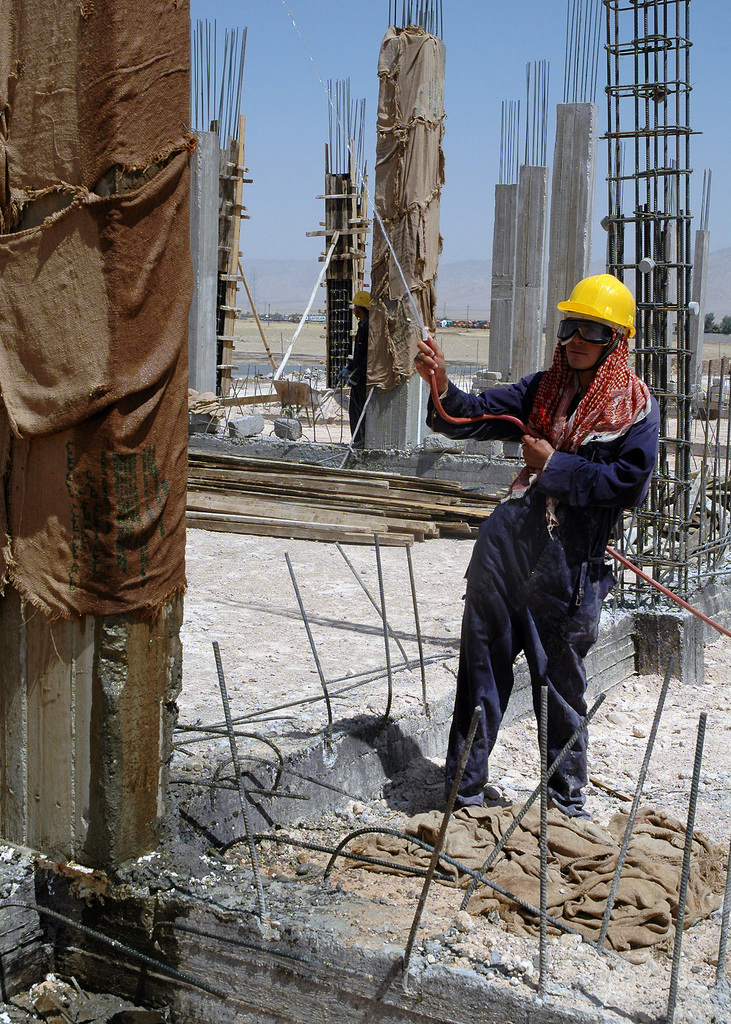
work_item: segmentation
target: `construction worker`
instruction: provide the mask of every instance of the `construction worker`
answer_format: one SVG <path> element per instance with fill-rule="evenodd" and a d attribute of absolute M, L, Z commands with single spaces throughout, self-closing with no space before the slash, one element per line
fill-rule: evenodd
<path fill-rule="evenodd" d="M 457 795 L 457 806 L 483 805 L 489 759 L 513 685 L 513 662 L 523 649 L 530 669 L 535 713 L 540 716 L 540 685 L 548 685 L 548 764 L 552 763 L 586 714 L 584 658 L 597 637 L 602 601 L 615 582 L 604 551 L 622 509 L 639 505 L 646 496 L 657 455 L 660 412 L 645 383 L 628 367 L 628 339 L 634 335 L 635 301 L 626 286 L 612 275 L 604 274 L 580 280 L 568 300 L 557 305 L 565 315 L 558 328 L 558 341 L 550 370 L 527 376 L 515 384 L 476 395 L 463 393 L 448 380 L 443 353 L 433 338 L 420 342 L 415 364 L 422 378 L 434 381 L 445 416 L 511 415 L 527 426 L 529 433 L 501 419 L 456 425 L 443 421 L 431 400 L 427 420 L 433 429 L 453 437 L 522 440 L 524 466 L 507 497 L 481 525 L 468 570 L 456 696 L 446 762 L 446 792 L 450 792 L 475 706 L 481 706 L 481 720 Z M 583 790 L 587 780 L 587 737 L 584 731 L 548 782 L 549 803 L 570 816 L 587 817 Z"/>
<path fill-rule="evenodd" d="M 359 421 L 365 405 L 366 395 L 370 292 L 362 290 L 356 293 L 352 302 L 352 309 L 357 321 L 357 329 L 354 342 L 353 354 L 347 365 L 347 374 L 351 389 L 348 408 L 352 442 L 354 447 L 364 447 L 364 423 Z"/>

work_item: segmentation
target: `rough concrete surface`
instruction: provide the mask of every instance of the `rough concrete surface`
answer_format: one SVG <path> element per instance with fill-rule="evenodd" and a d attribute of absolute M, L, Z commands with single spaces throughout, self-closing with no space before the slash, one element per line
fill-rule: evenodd
<path fill-rule="evenodd" d="M 357 829 L 374 826 L 402 829 L 415 812 L 443 808 L 443 745 L 453 693 L 464 575 L 472 542 L 435 539 L 412 547 L 431 718 L 426 718 L 405 550 L 381 549 L 393 679 L 390 710 L 382 623 L 339 551 L 331 545 L 190 531 L 188 541 L 188 589 L 183 627 L 184 673 L 177 744 L 171 769 L 180 838 L 152 857 L 131 863 L 99 894 L 35 882 L 37 898 L 225 993 L 226 999 L 162 977 L 80 935 L 41 920 L 48 968 L 145 1005 L 167 1005 L 172 1021 L 421 1021 L 491 1021 L 509 1024 L 660 1022 L 667 1013 L 672 951 L 665 946 L 633 951 L 630 958 L 602 955 L 573 936 L 548 937 L 544 997 L 538 998 L 538 940 L 512 935 L 498 916 L 473 918 L 459 910 L 463 892 L 435 881 L 429 890 L 405 987 L 400 965 L 422 887 L 422 878 L 368 872 L 341 859 L 324 885 L 327 851 Z M 731 657 L 728 639 L 705 648 L 705 684 L 671 682 L 642 799 L 685 821 L 700 712 L 708 715 L 696 826 L 726 851 L 731 833 L 731 720 L 726 684 Z M 629 676 L 613 688 L 591 726 L 589 811 L 600 828 L 631 799 L 655 713 L 661 677 Z M 684 931 L 675 1022 L 725 1024 L 731 1019 L 728 987 L 714 985 L 721 924 L 719 912 Z M 532 715 L 505 724 L 491 762 L 491 780 L 501 801 L 522 801 L 538 782 L 537 743 Z M 227 738 L 213 648 L 219 645 L 245 789 L 255 802 L 247 811 L 256 840 L 257 862 L 266 915 L 262 922 Z M 349 546 L 347 553 L 360 579 L 380 599 L 374 548 Z M 284 553 L 289 556 L 332 705 L 332 743 L 322 686 Z M 413 666 L 405 672 L 396 637 Z M 617 624 L 608 611 L 602 634 Z"/>

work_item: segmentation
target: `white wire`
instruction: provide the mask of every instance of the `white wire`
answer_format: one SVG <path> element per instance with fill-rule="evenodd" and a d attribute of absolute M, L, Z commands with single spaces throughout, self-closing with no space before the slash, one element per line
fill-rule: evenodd
<path fill-rule="evenodd" d="M 288 361 L 296 341 L 308 316 L 313 304 L 318 290 L 321 284 L 339 238 L 339 231 L 336 231 L 333 236 L 333 240 L 314 287 L 306 308 L 302 316 L 288 348 L 282 360 L 273 377 L 275 381 L 279 379 Z"/>

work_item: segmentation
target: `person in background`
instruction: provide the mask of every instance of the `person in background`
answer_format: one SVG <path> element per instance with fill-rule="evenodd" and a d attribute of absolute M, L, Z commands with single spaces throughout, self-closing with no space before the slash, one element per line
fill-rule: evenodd
<path fill-rule="evenodd" d="M 513 662 L 523 649 L 530 669 L 535 714 L 540 717 L 540 685 L 548 685 L 548 764 L 552 763 L 586 715 L 584 658 L 597 637 L 602 601 L 615 582 L 604 551 L 622 510 L 639 505 L 647 494 L 658 451 L 659 409 L 644 382 L 628 367 L 628 339 L 634 335 L 635 301 L 626 286 L 613 275 L 603 274 L 581 280 L 559 308 L 564 314 L 551 367 L 505 387 L 468 395 L 449 382 L 443 353 L 432 337 L 420 343 L 414 365 L 422 378 L 435 383 L 444 413 L 455 418 L 507 413 L 528 426 L 528 432 L 500 419 L 458 426 L 441 419 L 431 399 L 426 421 L 433 429 L 451 436 L 522 441 L 524 466 L 507 497 L 481 525 L 468 569 L 456 696 L 446 761 L 446 793 L 450 793 L 475 705 L 481 708 L 481 720 L 458 792 L 457 806 L 483 805 L 489 760 L 513 685 Z M 569 816 L 586 817 L 584 788 L 587 782 L 587 736 L 585 730 L 548 781 L 549 803 Z"/>
<path fill-rule="evenodd" d="M 370 295 L 370 292 L 361 290 L 356 293 L 353 299 L 352 306 L 357 322 L 357 329 L 354 342 L 353 353 L 347 364 L 347 379 L 350 384 L 349 415 L 352 443 L 354 447 L 362 448 L 364 444 L 364 421 L 358 424 L 366 402 L 366 392 Z"/>

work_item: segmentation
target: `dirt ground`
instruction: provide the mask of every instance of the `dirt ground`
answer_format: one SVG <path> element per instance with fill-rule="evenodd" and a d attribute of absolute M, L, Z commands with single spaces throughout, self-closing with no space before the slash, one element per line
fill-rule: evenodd
<path fill-rule="evenodd" d="M 437 332 L 437 338 L 450 364 L 474 366 L 486 364 L 489 350 L 489 329 L 441 328 Z M 303 327 L 290 358 L 292 365 L 325 365 L 325 324 L 307 323 Z M 235 321 L 235 357 L 246 363 L 267 363 L 266 353 L 256 325 L 252 318 Z M 262 325 L 270 348 L 277 364 L 285 353 L 297 327 L 295 323 L 271 321 Z M 704 347 L 704 360 L 731 359 L 731 336 L 715 335 L 712 342 L 707 342 Z"/>
<path fill-rule="evenodd" d="M 190 531 L 188 539 L 188 592 L 183 633 L 184 685 L 180 700 L 181 722 L 220 721 L 220 698 L 210 642 L 219 641 L 234 716 L 299 701 L 298 707 L 260 716 L 258 728 L 279 743 L 290 728 L 317 735 L 326 725 L 320 685 L 285 556 L 289 557 L 308 616 L 326 680 L 358 680 L 365 671 L 384 671 L 384 643 L 378 618 L 340 554 L 330 545 Z M 725 637 L 706 647 L 706 681 L 697 687 L 671 682 L 643 794 L 643 801 L 686 822 L 700 714 L 708 715 L 695 827 L 716 843 L 719 866 L 724 872 L 731 827 L 731 696 L 727 687 L 731 668 L 731 641 Z M 596 1020 L 661 1021 L 666 1013 L 672 951 L 667 945 L 634 951 L 630 959 L 602 957 L 571 935 L 549 939 L 547 996 L 564 1006 L 603 1012 Z M 629 808 L 652 725 L 662 679 L 650 676 L 630 678 L 611 692 L 590 728 L 590 773 L 587 807 L 596 826 L 605 827 L 616 810 Z M 511 935 L 496 921 L 460 913 L 461 892 L 435 883 L 431 889 L 416 949 L 425 960 L 485 972 L 499 986 L 536 986 L 538 941 Z M 472 541 L 441 539 L 414 545 L 412 552 L 425 657 L 437 659 L 427 666 L 428 693 L 453 692 L 464 573 Z M 382 791 L 351 800 L 346 811 L 324 816 L 317 824 L 288 829 L 291 838 L 333 846 L 353 829 L 375 823 L 402 830 L 413 814 L 444 806 L 442 760 L 419 757 L 402 775 L 389 781 Z M 342 867 L 332 877 L 338 889 L 365 897 L 373 908 L 359 922 L 357 942 L 403 948 L 422 881 Z M 685 932 L 676 1020 L 693 1024 L 731 1021 L 727 987 L 715 988 L 720 922 L 720 911 Z M 491 781 L 505 802 L 523 801 L 539 781 L 536 730 L 532 716 L 504 727 L 491 761 Z M 265 842 L 260 855 L 265 876 L 288 883 L 288 906 L 312 898 L 308 887 L 321 875 L 328 857 L 293 846 Z M 416 658 L 416 638 L 404 550 L 381 549 L 388 619 L 408 656 Z M 337 699 L 335 719 L 384 713 L 387 683 L 381 678 L 348 691 Z M 395 674 L 393 711 L 420 713 L 421 681 L 417 670 Z M 347 552 L 360 577 L 377 597 L 378 587 L 373 548 L 354 547 Z"/>

